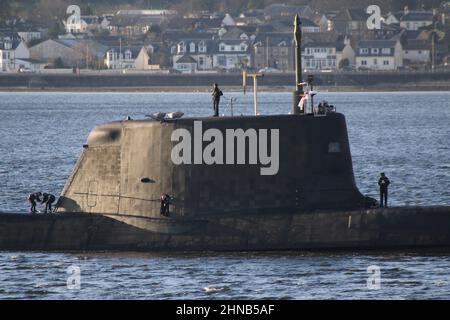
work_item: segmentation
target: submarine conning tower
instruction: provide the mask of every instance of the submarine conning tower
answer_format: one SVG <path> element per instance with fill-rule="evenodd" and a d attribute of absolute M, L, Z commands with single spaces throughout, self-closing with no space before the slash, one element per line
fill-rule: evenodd
<path fill-rule="evenodd" d="M 181 216 L 193 216 L 207 214 L 233 212 L 289 211 L 323 209 L 351 209 L 363 207 L 363 198 L 355 184 L 345 119 L 342 114 L 333 113 L 323 117 L 291 115 L 226 117 L 214 118 L 188 118 L 165 121 L 143 120 L 119 121 L 99 126 L 90 133 L 87 143 L 61 195 L 57 212 L 82 212 L 108 214 L 127 214 L 141 216 L 160 216 L 160 194 L 168 194 L 174 197 L 171 213 Z M 215 149 L 217 163 L 205 164 L 208 147 L 212 143 L 207 139 L 208 129 L 223 137 L 223 150 Z M 278 153 L 278 159 L 273 155 L 270 165 L 261 158 L 251 159 L 250 152 L 259 148 L 259 144 L 265 139 L 269 145 L 267 151 Z M 172 141 L 176 129 L 181 129 L 191 141 Z M 173 159 L 173 152 L 177 153 L 181 142 L 191 146 L 181 150 L 179 155 L 185 159 L 185 164 Z M 230 132 L 234 132 L 233 143 L 234 163 L 226 162 L 230 152 Z M 238 149 L 245 150 L 245 159 L 238 160 L 239 153 Z M 202 159 L 195 159 L 195 150 L 201 150 Z M 276 130 L 278 130 L 278 152 L 275 147 Z"/>
<path fill-rule="evenodd" d="M 296 81 L 292 114 L 285 115 L 190 118 L 155 120 L 129 120 L 113 122 L 93 128 L 81 155 L 63 190 L 57 208 L 57 212 L 76 212 L 145 217 L 160 217 L 160 198 L 163 193 L 172 196 L 171 216 L 188 217 L 192 218 L 214 214 L 234 213 L 241 214 L 267 212 L 286 212 L 324 210 L 350 210 L 364 207 L 364 198 L 356 187 L 344 114 L 334 112 L 321 116 L 298 109 L 298 103 L 303 92 L 301 61 L 301 37 L 300 20 L 296 15 L 294 33 L 296 43 Z"/>

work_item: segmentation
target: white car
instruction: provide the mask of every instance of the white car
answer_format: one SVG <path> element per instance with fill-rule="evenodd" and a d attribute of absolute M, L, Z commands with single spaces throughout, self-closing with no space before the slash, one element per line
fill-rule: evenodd
<path fill-rule="evenodd" d="M 34 71 L 28 68 L 20 67 L 22 68 L 19 68 L 18 72 L 21 73 L 34 73 Z"/>
<path fill-rule="evenodd" d="M 270 67 L 266 67 L 264 68 L 259 70 L 259 73 L 280 73 L 281 71 L 275 68 Z"/>

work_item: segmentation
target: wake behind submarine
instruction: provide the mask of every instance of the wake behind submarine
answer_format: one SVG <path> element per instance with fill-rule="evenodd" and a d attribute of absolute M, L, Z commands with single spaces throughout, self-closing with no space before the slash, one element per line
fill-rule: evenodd
<path fill-rule="evenodd" d="M 345 117 L 338 112 L 307 112 L 307 107 L 299 108 L 300 97 L 304 95 L 302 78 L 300 21 L 297 15 L 295 21 L 296 59 L 296 88 L 294 92 L 292 113 L 284 115 L 188 118 L 164 118 L 118 121 L 98 126 L 91 131 L 82 152 L 61 194 L 54 214 L 27 215 L 16 213 L 0 213 L 0 250 L 62 250 L 197 251 L 209 250 L 222 251 L 334 249 L 353 249 L 415 247 L 450 247 L 450 207 L 408 207 L 367 209 L 368 198 L 360 193 L 355 182 Z M 170 195 L 170 214 L 161 215 L 161 195 Z"/>

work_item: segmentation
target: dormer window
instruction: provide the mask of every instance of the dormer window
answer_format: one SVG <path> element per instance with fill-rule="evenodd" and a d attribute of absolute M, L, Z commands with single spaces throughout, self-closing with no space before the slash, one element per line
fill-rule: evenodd
<path fill-rule="evenodd" d="M 195 46 L 196 48 L 195 43 L 191 42 L 190 45 L 189 49 L 191 53 L 194 53 L 195 51 Z"/>
<path fill-rule="evenodd" d="M 184 53 L 185 49 L 184 51 L 184 42 L 180 42 L 178 45 L 178 46 L 177 50 L 179 54 L 180 54 Z"/>
<path fill-rule="evenodd" d="M 225 51 L 225 46 L 222 42 L 219 47 L 219 51 Z"/>
<path fill-rule="evenodd" d="M 368 54 L 369 52 L 368 48 L 361 48 L 360 50 L 361 54 Z"/>
<path fill-rule="evenodd" d="M 206 52 L 206 48 L 205 43 L 204 41 L 201 41 L 198 46 L 198 51 L 203 53 Z"/>
<path fill-rule="evenodd" d="M 125 53 L 125 59 L 128 60 L 132 59 L 132 54 L 130 50 L 127 50 Z"/>
<path fill-rule="evenodd" d="M 377 48 L 372 48 L 372 54 L 378 54 L 379 53 L 379 49 Z"/>

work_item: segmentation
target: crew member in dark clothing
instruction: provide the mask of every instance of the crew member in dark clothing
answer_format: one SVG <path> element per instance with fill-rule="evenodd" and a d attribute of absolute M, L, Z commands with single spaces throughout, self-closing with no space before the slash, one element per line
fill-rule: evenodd
<path fill-rule="evenodd" d="M 390 183 L 389 179 L 386 177 L 385 173 L 381 173 L 381 175 L 379 179 L 378 184 L 380 188 L 380 206 L 383 207 L 387 207 L 388 195 L 388 187 Z"/>
<path fill-rule="evenodd" d="M 170 195 L 166 194 L 162 194 L 160 200 L 161 198 L 161 203 L 160 214 L 164 216 L 168 217 L 170 213 L 169 211 L 169 207 L 171 198 Z"/>
<path fill-rule="evenodd" d="M 212 96 L 214 112 L 214 117 L 218 117 L 219 115 L 219 108 L 220 98 L 223 94 L 222 92 L 219 88 L 217 83 L 215 83 L 214 86 L 213 93 L 212 91 Z"/>
<path fill-rule="evenodd" d="M 30 213 L 36 213 L 36 203 L 37 201 L 41 202 L 40 197 L 42 194 L 41 192 L 37 192 L 29 194 L 27 199 L 31 205 L 30 209 Z"/>
<path fill-rule="evenodd" d="M 44 213 L 48 213 L 47 212 L 48 209 L 51 213 L 52 211 L 52 203 L 55 202 L 56 199 L 54 195 L 46 193 L 43 193 L 42 196 L 42 201 L 41 203 L 45 204 L 45 208 Z"/>

